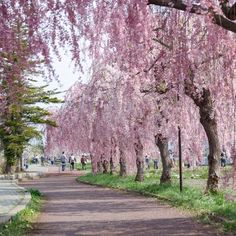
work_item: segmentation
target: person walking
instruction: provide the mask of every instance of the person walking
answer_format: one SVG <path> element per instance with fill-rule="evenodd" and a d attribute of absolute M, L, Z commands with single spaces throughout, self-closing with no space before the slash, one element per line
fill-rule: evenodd
<path fill-rule="evenodd" d="M 158 170 L 158 158 L 157 158 L 153 160 L 154 164 L 154 170 Z"/>
<path fill-rule="evenodd" d="M 84 156 L 82 154 L 81 160 L 82 170 L 86 170 L 86 160 Z"/>
<path fill-rule="evenodd" d="M 41 162 L 41 166 L 45 166 L 44 162 L 45 160 L 44 156 L 42 155 L 40 158 Z"/>
<path fill-rule="evenodd" d="M 227 153 L 223 152 L 221 154 L 221 167 L 225 167 L 226 165 L 226 154 Z"/>
<path fill-rule="evenodd" d="M 25 157 L 24 160 L 24 166 L 26 170 L 27 170 L 29 166 L 29 162 L 28 157 Z"/>
<path fill-rule="evenodd" d="M 146 169 L 149 170 L 150 168 L 150 160 L 148 156 L 146 154 L 145 159 Z"/>
<path fill-rule="evenodd" d="M 70 164 L 70 169 L 73 170 L 74 170 L 75 160 L 75 156 L 72 154 L 74 153 L 72 153 L 69 160 Z"/>
<path fill-rule="evenodd" d="M 51 165 L 53 166 L 54 164 L 54 157 L 52 155 L 50 158 Z"/>
<path fill-rule="evenodd" d="M 62 171 L 65 171 L 66 163 L 66 156 L 63 150 L 61 157 L 61 159 Z"/>

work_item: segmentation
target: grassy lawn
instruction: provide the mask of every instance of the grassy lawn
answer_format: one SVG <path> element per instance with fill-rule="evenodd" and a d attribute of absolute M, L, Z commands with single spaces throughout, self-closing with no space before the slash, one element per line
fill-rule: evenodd
<path fill-rule="evenodd" d="M 89 171 L 93 170 L 92 169 L 91 163 L 89 162 L 87 162 L 86 166 L 86 170 Z M 80 163 L 76 163 L 75 165 L 75 169 L 80 170 L 82 170 L 82 164 Z"/>
<path fill-rule="evenodd" d="M 29 191 L 31 194 L 31 200 L 30 202 L 25 209 L 21 211 L 13 217 L 13 219 L 8 223 L 0 226 L 0 236 L 20 236 L 25 235 L 25 234 L 31 227 L 33 221 L 37 216 L 40 210 L 42 197 L 40 192 L 39 191 L 34 189 L 30 189 Z"/>
<path fill-rule="evenodd" d="M 152 170 L 145 174 L 145 181 L 141 183 L 134 181 L 134 176 L 120 177 L 118 175 L 100 174 L 95 176 L 90 173 L 84 176 L 79 177 L 78 180 L 85 182 L 123 190 L 129 190 L 152 196 L 168 201 L 171 205 L 185 209 L 190 210 L 206 223 L 219 221 L 225 230 L 236 230 L 236 202 L 226 200 L 225 196 L 225 192 L 222 191 L 217 194 L 204 194 L 206 175 L 207 177 L 207 168 L 201 168 L 197 170 L 186 170 L 184 174 L 184 183 L 185 183 L 182 194 L 179 192 L 178 177 L 177 171 L 173 173 L 173 185 L 159 185 L 160 171 L 156 173 Z M 195 187 L 195 182 L 199 183 Z"/>

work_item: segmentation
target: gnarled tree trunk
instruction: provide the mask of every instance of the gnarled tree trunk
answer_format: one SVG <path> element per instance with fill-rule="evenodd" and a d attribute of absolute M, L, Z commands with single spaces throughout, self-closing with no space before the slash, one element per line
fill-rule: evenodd
<path fill-rule="evenodd" d="M 155 141 L 158 148 L 159 148 L 161 157 L 162 165 L 162 173 L 160 181 L 161 184 L 170 184 L 171 182 L 171 161 L 169 157 L 168 146 L 168 139 L 163 137 L 162 136 L 161 134 L 157 134 L 155 137 Z"/>
<path fill-rule="evenodd" d="M 220 157 L 221 151 L 217 127 L 216 114 L 214 110 L 213 101 L 211 95 L 210 90 L 204 88 L 200 95 L 197 91 L 197 89 L 193 82 L 193 74 L 191 79 L 185 82 L 185 92 L 189 97 L 193 99 L 194 103 L 199 107 L 200 117 L 200 121 L 206 133 L 208 140 L 209 145 L 208 166 L 209 170 L 208 173 L 208 177 L 206 191 L 215 192 L 219 191 L 220 169 Z"/>
<path fill-rule="evenodd" d="M 200 104 L 199 102 L 200 116 L 200 121 L 203 126 L 207 136 L 209 145 L 208 165 L 209 170 L 208 174 L 207 187 L 206 191 L 210 191 L 214 192 L 218 191 L 219 187 L 220 173 L 220 157 L 221 151 L 219 139 L 218 135 L 217 124 L 215 113 L 213 109 L 213 102 L 211 96 L 210 91 L 204 89 L 203 91 L 202 100 Z"/>
<path fill-rule="evenodd" d="M 120 150 L 120 158 L 119 162 L 120 166 L 120 176 L 122 176 L 123 177 L 127 175 L 126 160 L 125 162 L 124 154 L 122 150 Z"/>
<path fill-rule="evenodd" d="M 143 146 L 139 138 L 137 141 L 137 143 L 135 143 L 136 162 L 137 168 L 137 175 L 136 173 L 135 181 L 143 182 L 144 180 L 144 169 L 143 152 Z"/>

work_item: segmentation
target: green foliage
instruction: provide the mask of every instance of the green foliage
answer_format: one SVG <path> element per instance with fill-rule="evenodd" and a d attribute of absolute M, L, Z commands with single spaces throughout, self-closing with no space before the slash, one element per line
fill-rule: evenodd
<path fill-rule="evenodd" d="M 175 206 L 190 210 L 197 214 L 200 218 L 206 222 L 211 220 L 216 221 L 223 218 L 222 224 L 225 230 L 236 230 L 236 202 L 228 201 L 225 196 L 225 193 L 221 192 L 214 194 L 205 194 L 203 190 L 197 187 L 189 186 L 185 186 L 181 194 L 179 190 L 179 186 L 176 181 L 171 185 L 160 185 L 157 183 L 157 179 L 154 175 L 150 175 L 146 178 L 144 182 L 138 182 L 134 181 L 134 176 L 120 177 L 116 175 L 102 174 L 94 175 L 91 173 L 87 174 L 87 175 L 79 177 L 77 180 L 93 184 L 96 184 L 117 189 L 130 190 L 162 199 L 167 201 L 171 204 Z M 201 172 L 205 174 L 204 170 Z"/>
<path fill-rule="evenodd" d="M 0 116 L 1 123 L 0 126 L 0 139 L 2 142 L 7 165 L 6 172 L 10 171 L 11 168 L 21 156 L 25 147 L 28 143 L 30 139 L 40 137 L 41 133 L 37 129 L 37 124 L 46 124 L 56 126 L 56 122 L 49 118 L 51 114 L 47 109 L 40 107 L 40 104 L 58 103 L 63 102 L 55 96 L 60 92 L 49 90 L 47 85 L 41 86 L 35 85 L 37 81 L 31 77 L 40 73 L 40 64 L 43 62 L 36 58 L 35 55 L 31 55 L 31 51 L 27 39 L 28 31 L 27 26 L 22 23 L 18 23 L 12 26 L 16 36 L 16 42 L 18 46 L 17 50 L 13 50 L 12 52 L 0 52 L 0 56 L 2 57 L 2 69 L 0 86 L 1 90 L 1 100 L 2 108 Z"/>
<path fill-rule="evenodd" d="M 0 135 L 0 139 L 2 140 L 6 162 L 8 166 L 12 167 L 21 156 L 23 152 L 24 148 L 32 138 L 38 138 L 42 135 L 38 130 L 36 124 L 47 124 L 56 127 L 56 122 L 50 119 L 49 120 L 50 113 L 47 109 L 40 107 L 40 103 L 59 103 L 62 101 L 57 98 L 53 96 L 59 92 L 54 92 L 46 89 L 47 86 L 33 86 L 31 83 L 35 81 L 25 79 L 21 81 L 16 76 L 11 83 L 4 80 L 2 83 L 2 86 L 5 90 L 4 98 L 7 101 L 5 111 L 1 116 Z M 16 92 L 13 98 L 12 93 L 15 89 Z"/>
<path fill-rule="evenodd" d="M 41 208 L 42 200 L 42 196 L 40 192 L 38 190 L 34 189 L 29 189 L 31 190 L 27 190 L 31 193 L 31 200 L 30 202 L 25 209 L 20 212 L 15 216 L 13 218 L 9 223 L 0 226 L 0 236 L 20 236 L 25 235 L 26 231 L 30 229 L 34 219 L 36 219 L 37 216 Z"/>

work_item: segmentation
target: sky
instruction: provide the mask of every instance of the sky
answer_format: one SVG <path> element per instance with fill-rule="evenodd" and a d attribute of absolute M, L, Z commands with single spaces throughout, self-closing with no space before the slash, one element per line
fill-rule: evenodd
<path fill-rule="evenodd" d="M 53 65 L 55 70 L 55 71 L 59 78 L 59 82 L 55 80 L 49 83 L 49 88 L 52 89 L 58 89 L 59 91 L 65 91 L 69 89 L 73 84 L 81 79 L 84 81 L 85 81 L 85 75 L 81 74 L 82 73 L 77 70 L 77 71 L 74 70 L 74 66 L 71 62 L 71 58 L 68 56 L 64 56 L 66 55 L 62 56 L 62 60 L 60 62 L 55 56 Z M 60 96 L 60 97 L 64 97 L 65 93 L 66 92 L 63 92 Z"/>
<path fill-rule="evenodd" d="M 85 55 L 81 55 L 82 60 L 81 64 L 83 68 L 83 74 L 81 71 L 79 67 L 75 70 L 75 66 L 74 65 L 71 61 L 71 56 L 69 55 L 65 55 L 62 51 L 60 55 L 62 60 L 58 61 L 60 60 L 55 56 L 51 57 L 53 58 L 53 66 L 54 68 L 59 81 L 55 80 L 49 83 L 49 89 L 53 90 L 56 89 L 63 92 L 57 96 L 62 99 L 65 95 L 67 90 L 76 82 L 80 81 L 81 82 L 86 82 L 90 79 L 89 69 L 91 62 L 91 60 Z"/>

